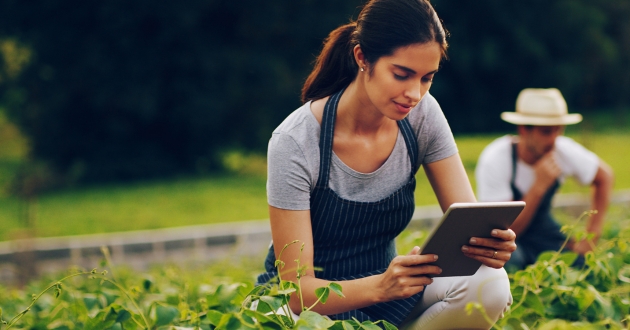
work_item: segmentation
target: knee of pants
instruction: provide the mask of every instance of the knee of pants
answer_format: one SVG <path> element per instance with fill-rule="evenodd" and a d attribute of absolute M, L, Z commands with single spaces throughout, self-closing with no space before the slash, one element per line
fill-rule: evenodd
<path fill-rule="evenodd" d="M 503 315 L 503 314 L 512 303 L 512 297 L 510 289 L 510 284 L 508 276 L 506 272 L 503 268 L 497 269 L 484 266 L 481 266 L 478 272 L 472 276 L 476 278 L 473 281 L 477 288 L 477 292 L 478 300 L 482 305 L 487 314 L 492 318 L 497 319 Z"/>

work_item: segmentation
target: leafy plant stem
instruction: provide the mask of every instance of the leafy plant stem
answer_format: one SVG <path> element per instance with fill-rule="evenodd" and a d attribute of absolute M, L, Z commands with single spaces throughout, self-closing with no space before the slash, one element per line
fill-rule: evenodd
<path fill-rule="evenodd" d="M 125 294 L 132 304 L 136 309 L 138 313 L 142 318 L 145 325 L 146 329 L 150 329 L 150 326 L 144 314 L 136 302 L 127 291 L 120 285 L 116 282 L 110 279 L 103 276 L 96 276 L 95 274 L 94 278 L 99 278 L 106 282 L 110 283 L 118 288 L 121 292 Z"/>
<path fill-rule="evenodd" d="M 107 246 L 101 246 L 100 249 L 102 253 L 105 260 L 105 264 L 107 265 L 110 270 L 111 275 L 114 281 L 117 281 L 117 278 L 114 273 L 113 268 L 113 263 L 112 261 L 110 252 Z"/>
<path fill-rule="evenodd" d="M 33 298 L 31 304 L 27 307 L 21 312 L 10 320 L 7 324 L 6 330 L 10 329 L 14 325 L 28 312 L 41 296 L 53 288 L 56 288 L 64 281 L 77 276 L 88 275 L 92 275 L 92 272 L 78 272 L 80 273 L 75 273 L 67 276 L 51 284 L 37 295 Z"/>
<path fill-rule="evenodd" d="M 280 287 L 283 288 L 281 276 L 281 269 L 284 268 L 284 264 L 281 260 L 281 257 L 284 251 L 291 245 L 299 242 L 299 240 L 295 240 L 291 242 L 284 245 L 277 258 L 276 262 L 276 266 L 278 273 L 278 282 Z M 286 316 L 290 321 L 289 328 L 292 328 L 294 322 L 292 317 L 289 317 L 292 315 L 288 301 L 282 306 L 282 307 Z M 279 318 L 285 327 L 287 326 L 281 318 Z M 274 313 L 275 315 L 275 310 Z"/>
<path fill-rule="evenodd" d="M 302 273 L 300 265 L 300 261 L 301 257 L 304 247 L 304 243 L 302 243 L 300 250 L 300 255 L 299 253 L 298 259 L 295 260 L 297 265 L 297 269 L 296 271 L 297 275 L 298 287 L 298 295 L 300 299 L 300 307 L 303 312 L 304 310 L 304 303 L 302 291 L 301 281 Z"/>
<path fill-rule="evenodd" d="M 551 263 L 555 262 L 560 256 L 560 255 L 567 245 L 571 238 L 574 230 L 576 225 L 580 222 L 587 216 L 590 216 L 598 212 L 595 210 L 588 210 L 590 211 L 585 211 L 576 219 L 571 227 L 570 231 L 566 234 L 566 239 L 558 250 L 553 256 L 549 263 Z"/>

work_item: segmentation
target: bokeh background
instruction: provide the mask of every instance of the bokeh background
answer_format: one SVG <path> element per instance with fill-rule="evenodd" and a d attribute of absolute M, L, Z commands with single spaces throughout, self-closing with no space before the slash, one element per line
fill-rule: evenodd
<path fill-rule="evenodd" d="M 363 0 L 281 0 L 265 1 L 191 0 L 164 2 L 146 1 L 30 1 L 4 0 L 0 3 L 0 225 L 5 228 L 1 240 L 19 237 L 20 228 L 38 228 L 37 237 L 164 227 L 266 217 L 264 154 L 272 130 L 300 104 L 299 91 L 328 32 L 356 17 Z M 563 92 L 571 112 L 580 112 L 588 119 L 575 130 L 587 146 L 605 145 L 616 148 L 611 154 L 627 149 L 630 100 L 630 0 L 580 0 L 478 1 L 432 0 L 450 35 L 449 59 L 443 63 L 431 90 L 441 105 L 457 139 L 480 135 L 482 140 L 472 140 L 475 148 L 462 150 L 468 170 L 473 170 L 477 154 L 490 139 L 514 129 L 498 118 L 501 111 L 513 111 L 517 92 L 526 87 L 557 87 Z M 615 133 L 616 139 L 595 140 L 595 132 Z M 614 163 L 618 175 L 627 171 Z"/>

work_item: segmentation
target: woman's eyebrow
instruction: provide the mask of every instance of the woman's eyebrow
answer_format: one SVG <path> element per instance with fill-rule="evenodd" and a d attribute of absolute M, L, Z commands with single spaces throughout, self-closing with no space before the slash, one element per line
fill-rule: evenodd
<path fill-rule="evenodd" d="M 416 74 L 417 72 L 407 67 L 401 65 L 395 64 L 393 64 L 395 67 L 406 72 L 410 74 Z M 435 70 L 427 73 L 424 75 L 434 74 L 438 72 L 438 69 Z"/>

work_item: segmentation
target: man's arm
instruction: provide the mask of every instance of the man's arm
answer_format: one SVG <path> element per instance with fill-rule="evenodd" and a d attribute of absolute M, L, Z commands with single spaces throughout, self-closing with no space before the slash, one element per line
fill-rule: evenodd
<path fill-rule="evenodd" d="M 524 232 L 530 224 L 541 202 L 549 188 L 553 185 L 561 173 L 561 170 L 554 158 L 553 152 L 549 152 L 534 164 L 533 166 L 536 178 L 532 186 L 527 193 L 522 197 L 526 204 L 525 208 L 514 222 L 510 228 L 518 235 Z"/>
<path fill-rule="evenodd" d="M 592 209 L 597 211 L 597 213 L 590 216 L 586 229 L 588 233 L 594 234 L 593 240 L 584 240 L 575 244 L 572 249 L 576 252 L 582 254 L 592 250 L 594 246 L 601 234 L 603 225 L 612 194 L 614 181 L 614 174 L 612 168 L 606 163 L 600 159 L 598 170 L 592 183 L 591 184 L 593 192 L 592 197 Z"/>

